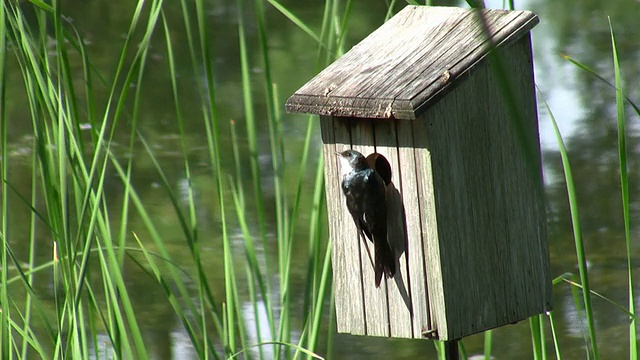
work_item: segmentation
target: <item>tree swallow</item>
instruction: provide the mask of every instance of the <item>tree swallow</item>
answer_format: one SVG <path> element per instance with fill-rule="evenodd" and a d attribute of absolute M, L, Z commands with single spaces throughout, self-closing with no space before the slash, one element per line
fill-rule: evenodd
<path fill-rule="evenodd" d="M 374 245 L 374 261 L 375 283 L 376 287 L 380 286 L 383 272 L 388 277 L 393 277 L 395 273 L 395 255 L 388 241 L 387 232 L 386 186 L 384 181 L 379 174 L 370 167 L 362 153 L 352 150 L 347 150 L 336 154 L 340 157 L 342 180 L 342 190 L 346 198 L 346 205 L 356 225 L 359 237 L 367 237 Z"/>

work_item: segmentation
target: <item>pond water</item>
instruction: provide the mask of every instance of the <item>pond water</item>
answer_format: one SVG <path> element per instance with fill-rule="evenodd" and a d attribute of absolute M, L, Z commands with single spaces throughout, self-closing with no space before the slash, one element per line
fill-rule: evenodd
<path fill-rule="evenodd" d="M 640 74 L 638 62 L 640 29 L 637 25 L 640 12 L 635 1 L 587 2 L 575 0 L 556 1 L 530 0 L 526 2 L 516 1 L 516 8 L 534 10 L 542 20 L 533 31 L 536 82 L 559 122 L 573 167 L 593 289 L 621 304 L 627 304 L 627 275 L 616 146 L 615 93 L 610 87 L 561 58 L 565 53 L 596 70 L 612 83 L 613 73 L 608 15 L 616 32 L 625 83 L 630 99 L 638 99 Z M 219 238 L 219 217 L 200 113 L 199 91 L 204 79 L 193 78 L 185 43 L 186 34 L 180 24 L 179 2 L 167 2 L 165 9 L 172 32 L 185 126 L 189 160 L 194 167 L 191 180 L 198 192 L 196 199 L 201 238 Z M 146 71 L 138 128 L 152 148 L 176 193 L 183 196 L 188 186 L 185 177 L 164 49 L 158 41 Z M 233 119 L 238 124 L 239 146 L 245 146 L 244 118 L 237 32 L 237 4 L 230 1 L 212 0 L 207 2 L 217 90 L 219 118 L 226 124 Z M 547 195 L 552 277 L 577 270 L 568 204 L 556 142 L 549 118 L 539 94 L 539 115 Z M 86 41 L 95 66 L 108 76 L 112 74 L 133 9 L 133 2 L 66 0 L 62 6 Z M 195 356 L 187 336 L 165 300 L 161 289 L 148 281 L 148 275 L 134 266 L 127 273 L 127 284 L 136 289 L 132 296 L 147 340 L 156 345 L 152 353 L 156 359 L 188 359 Z M 316 43 L 275 9 L 266 3 L 270 56 L 281 102 L 315 74 Z M 114 150 L 123 159 L 135 155 L 132 183 L 154 219 L 168 219 L 159 223 L 159 230 L 168 241 L 167 246 L 178 260 L 190 258 L 170 202 L 161 188 L 157 172 L 140 144 L 131 155 L 126 148 L 130 129 L 125 126 L 115 135 Z M 9 61 L 7 115 L 10 120 L 8 135 L 12 165 L 9 180 L 21 194 L 29 194 L 31 187 L 31 132 L 28 108 L 20 86 L 21 76 L 15 63 Z M 381 358 L 396 359 L 436 358 L 433 342 L 370 338 L 339 334 L 334 337 L 332 358 L 357 359 Z M 567 285 L 556 285 L 554 289 L 554 306 L 564 359 L 585 359 L 585 325 Z M 623 358 L 628 350 L 628 318 L 620 310 L 600 299 L 593 300 L 602 359 Z M 498 359 L 533 359 L 528 322 L 494 330 L 493 356 Z M 387 7 L 385 2 L 355 1 L 345 42 L 349 48 L 383 23 Z M 637 227 L 633 222 L 638 216 L 638 164 L 637 117 L 628 107 L 629 131 L 628 140 L 632 220 L 633 254 L 638 257 Z M 306 130 L 305 116 L 284 114 L 284 132 L 287 138 L 285 159 L 295 164 L 299 159 Z M 286 0 L 281 3 L 316 30 L 320 26 L 323 3 Z M 217 240 L 203 248 L 213 283 L 213 292 L 221 298 L 225 288 Z M 256 29 L 250 25 L 247 29 L 253 78 L 256 82 L 261 73 Z M 28 229 L 29 211 L 12 198 L 11 228 Z M 266 130 L 259 135 L 261 165 L 266 173 L 270 170 L 269 138 Z M 10 237 L 13 249 L 20 258 L 28 259 L 28 242 L 15 231 Z M 482 354 L 484 337 L 477 335 L 463 340 L 469 355 Z M 106 190 L 114 204 L 122 201 L 122 184 L 114 175 Z M 37 251 L 42 260 L 50 258 L 51 247 L 44 239 Z M 315 160 L 319 151 L 320 135 L 316 128 L 311 158 Z M 258 121 L 264 126 L 265 105 L 259 103 L 256 112 Z M 232 156 L 224 153 L 222 166 L 232 171 Z M 129 218 L 130 228 L 143 227 L 141 218 Z M 306 180 L 312 188 L 315 174 L 310 170 Z M 297 272 L 302 280 L 306 267 L 302 261 Z M 265 257 L 273 256 L 274 249 L 260 249 Z M 454 0 L 438 4 L 466 6 Z M 501 7 L 503 1 L 492 1 L 489 7 Z M 307 242 L 305 231 L 300 231 L 300 242 Z M 312 196 L 308 193 L 302 207 L 308 206 Z M 238 228 L 230 230 L 239 239 L 242 234 Z M 229 139 L 225 136 L 223 148 L 229 149 Z M 36 281 L 51 282 L 46 275 Z M 43 289 L 44 296 L 51 296 L 51 290 Z M 112 219 L 118 219 L 120 214 L 110 214 Z M 552 353 L 553 344 L 548 342 L 548 350 Z"/>

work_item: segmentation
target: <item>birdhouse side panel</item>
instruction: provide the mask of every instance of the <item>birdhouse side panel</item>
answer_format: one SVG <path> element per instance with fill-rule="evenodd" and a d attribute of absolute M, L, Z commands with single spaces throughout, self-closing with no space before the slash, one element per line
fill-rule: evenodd
<path fill-rule="evenodd" d="M 495 210 L 493 179 L 497 175 L 488 170 L 492 159 L 488 151 L 488 129 L 485 120 L 488 114 L 479 115 L 476 108 L 464 100 L 474 96 L 473 90 L 478 90 L 477 80 L 486 80 L 487 68 L 476 70 L 469 79 L 428 111 L 427 115 L 433 116 L 432 125 L 428 132 L 431 149 L 439 247 L 439 254 L 434 255 L 441 263 L 443 308 L 435 313 L 445 312 L 443 320 L 447 324 L 438 323 L 440 339 L 455 339 L 500 325 L 497 319 L 505 304 L 504 271 L 494 258 L 500 247 L 497 243 L 506 236 L 495 223 L 503 217 Z"/>
<path fill-rule="evenodd" d="M 470 118 L 477 110 L 459 100 L 472 95 L 470 89 L 477 88 L 474 84 L 482 74 L 483 70 L 477 70 L 469 80 L 456 89 L 455 93 L 443 99 L 433 108 L 434 118 L 434 130 L 429 138 L 432 144 L 432 154 L 437 223 L 440 245 L 440 256 L 447 328 L 447 332 L 441 331 L 439 335 L 448 339 L 459 338 L 497 325 L 496 313 L 497 299 L 503 298 L 501 286 L 495 284 L 501 277 L 497 268 L 493 265 L 497 237 L 502 236 L 495 230 L 491 215 L 493 208 L 490 183 L 492 174 L 484 169 L 491 160 L 485 147 L 487 131 L 482 121 L 475 122 Z"/>
<path fill-rule="evenodd" d="M 539 148 L 535 102 L 532 98 L 533 76 L 531 68 L 529 36 L 496 52 L 500 60 L 480 64 L 469 78 L 425 113 L 424 119 L 429 126 L 427 132 L 431 153 L 442 278 L 447 327 L 438 326 L 440 338 L 454 339 L 521 320 L 544 311 L 549 295 L 548 250 L 546 244 L 544 214 L 542 204 Z M 505 76 L 509 95 L 505 95 L 499 76 Z M 521 115 L 513 112 L 513 103 L 520 109 Z M 502 66 L 497 75 L 495 66 Z"/>
<path fill-rule="evenodd" d="M 531 53 L 531 39 L 529 34 L 517 42 L 502 50 L 503 58 L 509 60 L 499 63 L 492 61 L 490 65 L 495 80 L 499 78 L 496 74 L 501 68 L 508 74 L 514 75 L 507 77 L 509 89 L 518 89 L 513 100 L 513 110 L 508 103 L 509 99 L 502 97 L 502 108 L 508 109 L 503 126 L 499 126 L 503 133 L 496 131 L 491 144 L 501 146 L 501 150 L 493 151 L 504 156 L 494 163 L 501 165 L 494 171 L 513 175 L 506 178 L 504 198 L 509 209 L 508 219 L 516 218 L 526 222 L 526 228 L 514 221 L 506 221 L 509 238 L 520 238 L 521 241 L 509 241 L 512 264 L 511 282 L 520 285 L 518 292 L 522 294 L 527 305 L 510 309 L 521 318 L 545 312 L 551 308 L 551 281 L 544 200 L 544 194 L 535 90 L 533 81 L 534 77 Z M 520 199 L 525 206 L 513 204 L 513 199 Z M 526 237 L 521 238 L 522 229 L 527 229 Z"/>

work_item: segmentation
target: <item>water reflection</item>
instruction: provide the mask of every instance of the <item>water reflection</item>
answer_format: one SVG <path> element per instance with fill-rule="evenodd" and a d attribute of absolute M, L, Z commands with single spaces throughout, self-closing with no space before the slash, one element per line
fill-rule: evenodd
<path fill-rule="evenodd" d="M 185 360 L 194 359 L 198 356 L 193 349 L 191 341 L 188 335 L 182 326 L 178 326 L 172 330 L 170 336 L 171 342 L 171 359 L 178 360 Z M 160 356 L 156 358 L 158 359 L 167 358 L 164 356 Z"/>
<path fill-rule="evenodd" d="M 91 346 L 89 353 L 90 359 L 104 359 L 109 358 L 112 353 L 112 348 L 107 344 L 111 343 L 110 339 L 108 335 L 104 333 L 98 333 L 96 337 L 97 342 L 97 346 Z M 97 355 L 96 353 L 95 348 L 99 349 Z"/>
<path fill-rule="evenodd" d="M 254 303 L 246 302 L 242 305 L 242 310 L 245 315 L 244 321 L 245 320 L 248 331 L 248 336 L 250 345 L 268 341 L 273 341 L 274 337 L 269 326 L 269 322 L 266 308 L 263 301 L 259 300 L 254 308 Z M 263 349 L 253 348 L 251 352 L 252 352 L 254 356 L 259 356 L 262 350 L 266 356 L 265 359 L 273 359 L 274 350 L 273 346 L 266 345 L 261 347 Z"/>
<path fill-rule="evenodd" d="M 561 60 L 560 53 L 566 53 L 597 70 L 606 79 L 613 80 L 609 31 L 606 15 L 610 15 L 617 34 L 623 73 L 630 97 L 637 100 L 640 89 L 635 85 L 639 81 L 637 7 L 633 1 L 600 2 L 533 0 L 525 2 L 516 1 L 517 8 L 530 8 L 539 14 L 541 23 L 533 30 L 537 83 L 548 99 L 564 134 L 576 182 L 593 289 L 621 304 L 626 304 L 626 269 L 617 158 L 617 131 L 615 117 L 615 93 L 608 85 Z M 155 39 L 154 49 L 144 82 L 136 85 L 144 88 L 140 111 L 143 116 L 137 129 L 151 146 L 181 204 L 187 204 L 189 195 L 196 198 L 199 227 L 207 270 L 214 282 L 212 291 L 221 298 L 224 291 L 219 247 L 219 217 L 208 152 L 198 103 L 198 87 L 203 87 L 207 79 L 193 79 L 185 46 L 186 35 L 180 24 L 179 2 L 165 2 L 167 20 L 172 27 L 183 116 L 186 120 L 186 155 L 193 167 L 188 179 L 183 168 L 180 139 L 176 137 L 175 112 L 167 74 L 167 60 L 162 51 L 163 43 Z M 209 1 L 208 19 L 215 53 L 214 66 L 220 119 L 224 119 L 222 133 L 228 134 L 228 119 L 237 120 L 241 147 L 246 141 L 236 33 L 236 6 L 234 2 Z M 66 1 L 65 10 L 86 38 L 94 66 L 109 77 L 113 74 L 116 59 L 112 48 L 120 46 L 135 2 L 83 1 Z M 133 184 L 154 218 L 168 220 L 158 224 L 169 250 L 185 263 L 189 262 L 184 235 L 174 221 L 176 215 L 155 167 L 141 144 L 128 148 L 129 130 L 126 125 L 116 133 L 112 149 L 122 159 L 135 158 Z M 577 273 L 568 207 L 560 162 L 546 112 L 541 110 L 540 116 L 548 197 L 550 247 L 554 277 L 567 272 Z M 144 330 L 156 358 L 186 359 L 195 357 L 187 335 L 174 317 L 159 288 L 147 284 L 148 275 L 130 265 L 128 276 L 129 285 L 145 290 L 132 293 L 133 301 L 145 321 Z M 274 76 L 283 99 L 314 75 L 316 48 L 309 37 L 269 7 L 268 16 Z M 12 95 L 7 104 L 9 151 L 12 165 L 8 180 L 20 194 L 30 195 L 32 139 L 26 98 Z M 427 341 L 387 340 L 336 335 L 333 358 L 414 358 L 418 356 L 434 356 L 433 345 Z M 584 318 L 576 308 L 568 285 L 554 287 L 554 300 L 564 357 L 568 359 L 584 359 Z M 625 353 L 628 323 L 624 313 L 602 300 L 594 299 L 594 305 L 603 358 L 618 358 Z M 494 349 L 497 359 L 530 357 L 530 335 L 527 323 L 521 323 L 494 331 Z M 356 43 L 382 23 L 385 12 L 383 2 L 355 2 L 350 29 L 346 36 L 347 48 Z M 630 133 L 627 139 L 633 219 L 637 219 L 640 206 L 638 199 L 638 116 L 627 106 Z M 293 164 L 298 160 L 306 124 L 300 116 L 286 116 L 284 124 L 288 140 L 286 159 Z M 321 3 L 282 2 L 315 29 L 320 27 Z M 271 338 L 263 302 L 255 309 L 247 303 L 242 304 L 248 326 L 259 321 L 262 340 Z M 20 200 L 8 193 L 12 203 L 11 228 L 27 229 L 31 213 Z M 123 185 L 111 171 L 106 190 L 115 210 L 122 201 Z M 260 167 L 268 176 L 272 170 L 266 131 L 259 135 Z M 18 66 L 9 59 L 8 94 L 23 93 Z M 45 299 L 54 303 L 53 279 L 50 274 L 36 274 L 36 281 Z M 41 261 L 50 261 L 52 252 L 50 239 L 38 238 L 37 255 Z M 14 252 L 21 259 L 28 259 L 28 239 L 13 235 Z M 238 259 L 243 256 L 243 233 L 238 227 L 230 230 Z M 473 336 L 464 340 L 469 354 L 482 353 L 482 336 Z M 264 268 L 275 258 L 273 249 L 258 247 L 260 266 Z M 145 237 L 143 220 L 135 216 L 128 218 L 130 228 Z M 252 53 L 257 54 L 258 39 L 254 28 L 247 28 Z M 273 208 L 272 183 L 263 184 L 268 208 Z M 259 123 L 264 126 L 266 106 L 259 102 L 256 111 Z M 233 173 L 232 157 L 225 153 L 222 166 L 229 174 Z M 257 80 L 262 68 L 256 54 L 251 60 L 255 67 L 252 80 Z M 96 86 L 97 99 L 106 99 L 106 89 Z M 305 259 L 299 258 L 293 267 L 305 270 Z M 109 350 L 100 345 L 100 358 L 107 357 Z M 258 341 L 257 334 L 249 332 L 250 344 Z M 98 334 L 98 343 L 109 342 L 104 334 Z M 633 241 L 632 252 L 638 256 L 638 241 Z M 121 214 L 110 214 L 116 227 Z M 632 222 L 632 235 L 637 238 L 638 226 Z M 248 210 L 247 216 L 254 224 L 256 215 Z M 300 277 L 293 282 L 303 281 L 304 270 L 297 270 Z M 242 170 L 243 178 L 249 179 L 247 168 Z M 263 347 L 265 355 L 273 353 L 269 347 Z M 223 148 L 230 148 L 225 134 Z M 36 208 L 43 212 L 43 205 L 38 201 Z M 313 176 L 309 173 L 308 184 L 312 184 Z M 275 226 L 268 225 L 271 235 Z"/>
<path fill-rule="evenodd" d="M 154 332 L 153 330 L 147 331 L 145 341 L 148 346 L 149 355 L 152 360 L 170 359 L 177 360 L 187 360 L 196 359 L 197 355 L 193 348 L 191 340 L 185 329 L 180 323 L 176 323 L 174 328 L 169 331 L 169 337 L 165 339 L 163 334 Z M 110 346 L 111 340 L 107 334 L 103 333 L 98 333 L 96 337 L 97 345 L 91 345 L 89 351 L 89 359 L 108 359 L 113 357 L 114 349 Z M 96 355 L 96 349 L 99 351 Z M 155 336 L 160 335 L 160 337 Z"/>
<path fill-rule="evenodd" d="M 576 299 L 569 297 L 563 297 L 562 300 L 564 302 L 557 307 L 563 311 L 557 313 L 562 315 L 564 321 L 567 325 L 566 330 L 566 334 L 570 336 L 583 339 L 588 336 L 588 328 L 586 318 L 584 311 L 580 311 L 576 308 L 574 300 L 580 301 L 579 297 Z"/>

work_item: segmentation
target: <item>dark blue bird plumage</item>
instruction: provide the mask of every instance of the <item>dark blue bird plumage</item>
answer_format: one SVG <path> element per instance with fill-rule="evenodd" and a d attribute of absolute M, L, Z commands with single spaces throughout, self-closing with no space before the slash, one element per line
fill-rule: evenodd
<path fill-rule="evenodd" d="M 359 152 L 352 150 L 347 150 L 337 154 L 341 157 L 343 179 L 341 184 L 347 207 L 356 225 L 359 236 L 368 238 L 374 245 L 375 258 L 374 263 L 375 281 L 376 287 L 380 286 L 383 272 L 388 277 L 393 277 L 395 273 L 395 255 L 388 242 L 387 231 L 386 185 L 381 177 L 374 169 L 370 168 L 364 156 Z"/>

